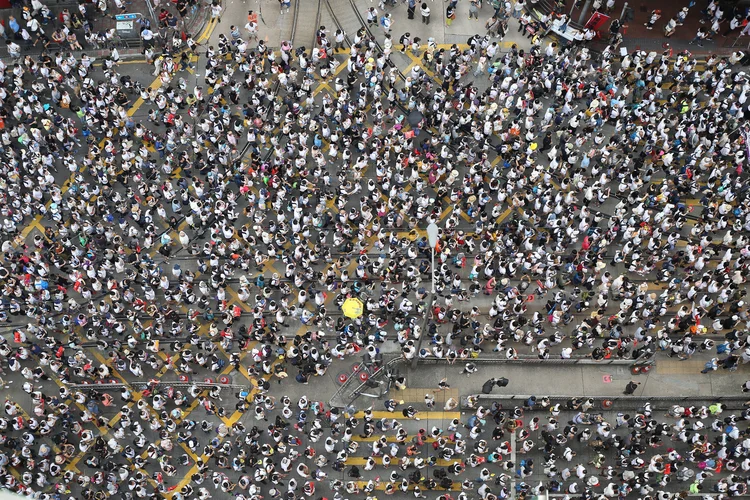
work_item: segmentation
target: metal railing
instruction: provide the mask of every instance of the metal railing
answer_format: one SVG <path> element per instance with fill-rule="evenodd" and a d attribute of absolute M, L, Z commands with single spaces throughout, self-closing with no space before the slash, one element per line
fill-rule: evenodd
<path fill-rule="evenodd" d="M 744 403 L 748 400 L 748 396 L 736 395 L 723 396 L 701 395 L 675 396 L 637 396 L 633 395 L 597 396 L 579 395 L 545 395 L 551 405 L 560 404 L 564 405 L 572 399 L 592 400 L 596 406 L 589 411 L 613 411 L 624 409 L 638 408 L 648 403 L 666 403 L 666 405 L 659 405 L 660 409 L 665 409 L 673 404 L 717 403 L 726 403 L 729 409 L 741 409 L 746 408 Z M 470 410 L 475 409 L 477 405 L 469 405 L 468 397 L 474 398 L 478 401 L 483 402 L 507 401 L 515 403 L 523 403 L 533 396 L 539 399 L 540 395 L 521 394 L 476 394 L 469 396 L 462 396 L 460 403 L 462 409 Z M 539 410 L 547 411 L 548 407 L 537 404 L 527 409 L 532 411 Z"/>
<path fill-rule="evenodd" d="M 548 15 L 554 12 L 559 12 L 568 15 L 569 20 L 568 25 L 569 27 L 580 30 L 584 29 L 584 26 L 577 22 L 574 22 L 571 18 L 572 14 L 572 10 L 568 13 L 563 12 L 559 9 L 554 1 L 540 0 L 535 3 L 527 2 L 525 10 L 533 16 L 537 20 L 541 19 L 541 15 L 547 14 Z"/>
<path fill-rule="evenodd" d="M 367 381 L 361 382 L 359 378 L 359 374 L 365 371 L 368 366 L 362 361 L 358 367 L 334 393 L 329 400 L 329 406 L 341 408 L 345 408 L 351 405 L 362 393 L 371 381 L 376 381 L 378 377 L 385 375 L 389 371 L 388 369 L 406 361 L 402 356 L 396 356 L 385 362 L 377 369 L 369 375 Z M 360 381 L 356 388 L 352 390 L 349 396 L 345 398 L 344 394 L 356 381 Z"/>
<path fill-rule="evenodd" d="M 180 388 L 186 388 L 195 386 L 199 388 L 208 389 L 218 387 L 224 389 L 240 389 L 249 390 L 253 387 L 237 384 L 225 384 L 217 383 L 195 382 L 167 381 L 161 381 L 149 383 L 148 381 L 141 381 L 130 384 L 120 383 L 108 383 L 70 384 L 66 386 L 71 389 L 87 390 L 102 389 L 135 388 L 133 389 L 144 388 L 150 386 Z"/>
<path fill-rule="evenodd" d="M 578 356 L 574 358 L 566 359 L 559 358 L 541 359 L 536 356 L 525 354 L 519 354 L 517 359 L 506 359 L 502 357 L 480 356 L 476 358 L 468 358 L 464 360 L 457 360 L 481 364 L 520 364 L 569 365 L 633 365 L 635 360 L 629 359 L 609 359 L 595 360 L 587 356 Z M 447 363 L 450 361 L 446 358 L 427 357 L 429 358 L 419 358 L 417 364 L 425 365 Z"/>
<path fill-rule="evenodd" d="M 146 5 L 148 9 L 150 16 L 150 20 L 152 24 L 152 26 L 156 26 L 158 23 L 154 8 L 152 4 L 152 0 L 146 0 Z"/>

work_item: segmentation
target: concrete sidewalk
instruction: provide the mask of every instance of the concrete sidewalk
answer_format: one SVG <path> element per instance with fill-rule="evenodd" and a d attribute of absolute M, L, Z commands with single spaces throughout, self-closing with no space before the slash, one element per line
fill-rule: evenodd
<path fill-rule="evenodd" d="M 430 362 L 418 364 L 416 368 L 411 368 L 411 363 L 397 362 L 391 367 L 405 377 L 407 389 L 401 392 L 393 386 L 387 395 L 377 399 L 360 396 L 354 400 L 354 406 L 361 409 L 371 405 L 380 406 L 385 399 L 392 398 L 425 410 L 424 401 L 425 393 L 441 394 L 436 410 L 441 410 L 448 392 L 451 397 L 465 399 L 467 395 L 480 394 L 482 385 L 487 379 L 505 377 L 509 379 L 509 385 L 501 389 L 495 388 L 491 394 L 496 397 L 523 395 L 571 397 L 599 397 L 616 398 L 624 393 L 625 386 L 632 381 L 640 384 L 632 397 L 643 398 L 662 398 L 669 395 L 671 401 L 678 402 L 682 397 L 698 401 L 710 401 L 724 397 L 742 398 L 741 386 L 750 376 L 750 365 L 743 364 L 734 372 L 722 369 L 704 374 L 700 373 L 706 363 L 702 358 L 682 360 L 659 355 L 648 373 L 633 375 L 630 364 L 581 364 L 553 365 L 545 362 L 537 363 L 509 363 L 497 360 L 494 364 L 477 363 L 478 371 L 470 376 L 462 373 L 466 363 L 473 360 L 459 360 L 453 365 L 443 362 L 436 364 Z M 338 400 L 347 400 L 360 383 L 357 379 Z M 445 378 L 450 386 L 445 392 L 438 388 L 439 382 Z M 335 381 L 329 393 L 333 394 L 338 387 Z M 368 389 L 363 392 L 379 392 Z"/>
<path fill-rule="evenodd" d="M 735 374 L 722 369 L 705 375 L 700 373 L 703 361 L 683 360 L 659 357 L 654 368 L 647 375 L 632 375 L 629 366 L 615 365 L 602 365 L 553 366 L 538 364 L 531 367 L 523 365 L 508 365 L 501 362 L 491 366 L 480 365 L 477 372 L 468 377 L 461 373 L 465 364 L 458 360 L 455 365 L 441 365 L 407 371 L 407 387 L 437 387 L 438 382 L 445 377 L 453 390 L 457 389 L 462 396 L 481 392 L 481 385 L 490 377 L 505 377 L 509 379 L 509 385 L 501 390 L 497 388 L 492 394 L 529 394 L 541 396 L 552 395 L 577 397 L 592 396 L 612 396 L 621 394 L 630 380 L 640 383 L 634 395 L 645 397 L 657 397 L 669 395 L 692 397 L 713 397 L 742 394 L 740 386 L 750 375 L 750 365 L 741 365 Z"/>

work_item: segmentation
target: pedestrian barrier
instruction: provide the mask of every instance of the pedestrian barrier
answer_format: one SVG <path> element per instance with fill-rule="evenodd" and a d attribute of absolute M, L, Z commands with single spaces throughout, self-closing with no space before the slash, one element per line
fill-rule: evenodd
<path fill-rule="evenodd" d="M 632 365 L 633 360 L 623 359 L 605 359 L 598 361 L 588 357 L 579 357 L 567 359 L 558 358 L 556 359 L 541 359 L 532 355 L 518 355 L 518 359 L 505 359 L 501 357 L 480 356 L 476 358 L 469 358 L 465 361 L 480 364 L 533 364 L 556 365 Z M 419 358 L 418 363 L 423 365 L 448 363 L 448 358 L 442 358 L 428 357 L 428 358 Z"/>
<path fill-rule="evenodd" d="M 360 396 L 368 384 L 379 383 L 379 379 L 390 373 L 392 368 L 407 361 L 401 356 L 396 356 L 383 363 L 380 367 L 372 369 L 368 369 L 364 362 L 357 365 L 359 369 L 350 376 L 334 393 L 329 400 L 329 406 L 333 407 L 344 408 L 348 407 L 355 400 Z M 363 371 L 368 376 L 364 381 L 360 378 Z M 361 382 L 354 387 L 356 381 Z"/>
<path fill-rule="evenodd" d="M 643 407 L 647 402 L 664 410 L 674 404 L 698 405 L 718 403 L 725 403 L 728 409 L 734 410 L 747 408 L 745 402 L 749 399 L 745 396 L 703 396 L 699 395 L 685 396 L 655 396 L 651 397 L 645 396 L 592 396 L 580 394 L 576 395 L 543 395 L 549 399 L 550 405 L 560 404 L 564 406 L 572 399 L 585 400 L 591 400 L 596 405 L 605 410 L 637 409 Z M 485 404 L 495 402 L 508 402 L 509 406 L 523 406 L 533 395 L 515 394 L 477 394 L 461 397 L 460 406 L 462 410 L 473 410 L 480 404 Z M 531 407 L 525 407 L 526 411 L 548 411 L 548 407 L 542 407 L 539 403 Z M 538 400 L 541 396 L 535 395 Z"/>
<path fill-rule="evenodd" d="M 83 383 L 79 384 L 68 384 L 69 389 L 94 389 L 98 390 L 105 389 L 111 389 L 132 388 L 138 390 L 148 387 L 149 385 L 163 387 L 182 388 L 186 388 L 194 386 L 204 389 L 208 389 L 218 387 L 222 389 L 248 389 L 249 386 L 237 384 L 224 384 L 209 382 L 193 382 L 195 383 L 172 381 L 160 381 L 151 383 L 145 382 L 135 382 L 131 384 L 118 383 L 112 382 L 108 383 L 96 384 Z"/>

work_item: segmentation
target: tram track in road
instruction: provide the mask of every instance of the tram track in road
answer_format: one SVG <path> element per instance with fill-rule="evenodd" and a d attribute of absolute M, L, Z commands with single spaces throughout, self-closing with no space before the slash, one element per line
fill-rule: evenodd
<path fill-rule="evenodd" d="M 292 23 L 291 31 L 289 39 L 291 43 L 294 39 L 297 29 L 298 19 L 300 7 L 300 2 L 295 2 L 294 13 Z"/>
<path fill-rule="evenodd" d="M 316 44 L 316 36 L 321 16 L 322 0 L 307 0 L 309 1 L 296 2 L 289 41 L 295 51 L 300 48 L 304 47 L 305 51 L 312 51 Z M 310 38 L 310 32 L 312 32 L 312 37 Z"/>
<path fill-rule="evenodd" d="M 343 30 L 341 31 L 345 33 L 345 42 L 347 46 L 351 46 L 352 40 L 349 35 L 346 29 L 340 21 L 333 8 L 331 5 L 330 0 L 321 0 L 326 4 L 326 8 L 337 29 Z"/>

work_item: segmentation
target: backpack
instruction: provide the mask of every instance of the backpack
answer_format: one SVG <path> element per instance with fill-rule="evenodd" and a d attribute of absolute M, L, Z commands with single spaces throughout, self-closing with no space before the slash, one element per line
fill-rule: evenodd
<path fill-rule="evenodd" d="M 384 27 L 386 24 L 386 16 L 382 16 L 380 19 L 380 25 Z"/>

